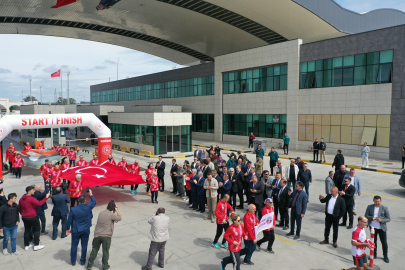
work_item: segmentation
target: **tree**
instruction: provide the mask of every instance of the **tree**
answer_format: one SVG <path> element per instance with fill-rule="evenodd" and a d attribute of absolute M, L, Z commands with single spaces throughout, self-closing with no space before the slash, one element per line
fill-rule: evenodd
<path fill-rule="evenodd" d="M 57 103 L 57 105 L 67 105 L 67 99 L 65 98 L 63 98 L 63 104 L 62 102 L 62 98 L 60 97 L 59 96 Z M 70 102 L 70 104 L 76 104 L 76 100 L 73 98 L 69 98 Z"/>
<path fill-rule="evenodd" d="M 15 105 L 13 105 L 9 107 L 10 112 L 11 111 L 20 110 L 20 107 Z"/>
<path fill-rule="evenodd" d="M 29 95 L 22 100 L 25 102 L 30 102 L 31 100 L 31 96 L 30 97 Z M 37 101 L 37 100 L 33 95 L 32 97 L 32 101 Z"/>

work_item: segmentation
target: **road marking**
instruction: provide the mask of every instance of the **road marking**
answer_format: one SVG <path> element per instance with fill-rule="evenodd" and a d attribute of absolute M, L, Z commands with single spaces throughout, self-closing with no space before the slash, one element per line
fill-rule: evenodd
<path fill-rule="evenodd" d="M 359 169 L 361 170 L 362 168 L 358 166 L 355 166 L 349 165 L 346 167 L 350 168 Z"/>
<path fill-rule="evenodd" d="M 393 171 L 381 170 L 377 169 L 377 172 L 388 173 L 389 174 L 393 174 Z"/>
<path fill-rule="evenodd" d="M 377 196 L 378 195 L 378 196 L 391 199 L 403 201 L 403 199 L 393 197 L 385 196 L 378 194 L 368 193 L 366 192 L 360 192 L 365 194 Z"/>
<path fill-rule="evenodd" d="M 183 158 L 185 158 L 185 156 L 175 156 L 174 158 L 178 159 Z"/>
<path fill-rule="evenodd" d="M 171 198 L 172 198 L 181 202 L 186 202 L 184 200 L 177 198 L 173 196 L 160 191 L 158 192 L 162 194 L 163 194 Z"/>

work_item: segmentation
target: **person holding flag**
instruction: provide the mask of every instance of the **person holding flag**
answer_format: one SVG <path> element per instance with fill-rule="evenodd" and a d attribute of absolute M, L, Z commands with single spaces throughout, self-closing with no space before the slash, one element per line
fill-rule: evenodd
<path fill-rule="evenodd" d="M 251 260 L 252 255 L 256 248 L 257 238 L 256 240 L 255 228 L 258 224 L 259 223 L 257 219 L 255 214 L 256 210 L 256 206 L 254 204 L 250 204 L 248 207 L 248 211 L 244 216 L 243 220 L 244 224 L 244 231 L 248 238 L 244 240 L 244 242 L 245 248 L 240 252 L 240 256 L 246 255 L 243 261 L 243 264 L 250 265 L 254 265 L 254 264 Z"/>
<path fill-rule="evenodd" d="M 38 150 L 42 150 L 46 148 L 44 147 L 42 141 L 37 148 Z"/>
<path fill-rule="evenodd" d="M 126 158 L 124 157 L 122 157 L 122 162 L 121 160 L 118 164 L 118 167 L 125 171 L 128 171 L 128 165 L 126 161 Z M 120 185 L 117 187 L 124 189 L 124 185 Z"/>
<path fill-rule="evenodd" d="M 32 149 L 32 147 L 28 141 L 26 144 L 26 146 L 24 146 L 23 151 L 28 151 Z"/>
<path fill-rule="evenodd" d="M 241 218 L 239 214 L 232 214 L 231 219 L 233 223 L 225 232 L 224 237 L 228 243 L 229 248 L 230 256 L 223 258 L 220 264 L 222 270 L 224 270 L 227 264 L 233 263 L 233 270 L 240 270 L 240 252 L 242 244 L 242 238 L 246 240 L 248 238 L 241 224 Z"/>
<path fill-rule="evenodd" d="M 56 143 L 51 149 L 52 150 L 58 152 L 59 148 Z"/>
<path fill-rule="evenodd" d="M 64 171 L 71 167 L 70 166 L 69 162 L 66 158 L 64 164 L 63 162 L 61 166 L 62 174 L 62 178 L 63 176 L 63 171 Z M 67 188 L 70 186 L 70 181 L 69 181 L 65 179 L 63 179 L 62 190 L 63 188 L 63 193 L 66 193 Z"/>
<path fill-rule="evenodd" d="M 228 202 L 229 198 L 229 194 L 224 194 L 221 199 L 217 204 L 215 212 L 216 221 L 217 225 L 217 229 L 213 244 L 214 248 L 220 248 L 219 244 L 218 246 L 218 241 L 224 230 L 226 232 L 229 227 L 228 218 L 228 210 L 233 212 L 234 210 L 230 204 Z M 222 241 L 221 247 L 228 249 L 228 245 L 226 242 L 225 236 Z"/>
<path fill-rule="evenodd" d="M 128 167 L 130 173 L 136 175 L 140 175 L 140 170 L 139 161 L 137 160 L 135 160 L 134 164 L 130 164 Z M 135 184 L 137 185 L 131 185 L 131 193 L 134 194 L 134 191 L 137 195 L 137 189 L 139 185 L 140 184 Z"/>
<path fill-rule="evenodd" d="M 146 195 L 149 195 L 150 183 L 151 177 L 152 179 L 153 173 L 157 170 L 155 169 L 154 168 L 153 163 L 150 163 L 147 170 L 144 173 L 145 176 L 146 174 L 146 178 L 147 186 Z"/>
<path fill-rule="evenodd" d="M 113 155 L 108 155 L 108 160 L 106 161 L 113 165 L 116 165 L 116 163 L 112 156 Z"/>
<path fill-rule="evenodd" d="M 19 153 L 17 153 L 17 155 L 14 159 L 13 163 L 13 167 L 15 171 L 16 178 L 21 178 L 22 168 L 22 166 L 25 166 L 24 160 L 23 159 Z"/>
<path fill-rule="evenodd" d="M 6 153 L 6 161 L 8 161 L 9 165 L 9 172 L 11 173 L 13 170 L 13 162 L 15 158 L 15 154 L 16 152 L 11 149 L 13 148 L 8 147 L 8 151 Z"/>
<path fill-rule="evenodd" d="M 98 166 L 99 165 L 99 161 L 96 155 L 93 155 L 93 158 L 89 163 L 90 166 Z"/>
<path fill-rule="evenodd" d="M 71 167 L 75 167 L 76 165 L 76 158 L 77 158 L 75 149 L 72 147 L 71 147 L 69 152 L 68 153 L 70 163 Z"/>
<path fill-rule="evenodd" d="M 68 154 L 68 148 L 67 150 L 65 143 L 62 148 L 61 146 L 60 149 L 58 151 L 59 155 L 63 156 L 63 157 L 62 161 L 63 163 L 66 158 Z"/>
<path fill-rule="evenodd" d="M 72 181 L 69 186 L 68 190 L 70 193 L 71 208 L 75 206 L 75 203 L 77 203 L 78 199 L 79 196 L 82 195 L 82 189 L 81 174 L 77 174 L 75 177 L 75 181 Z"/>
<path fill-rule="evenodd" d="M 87 166 L 88 165 L 86 160 L 84 160 L 83 155 L 80 155 L 79 157 L 79 161 L 77 161 L 77 167 Z"/>
<path fill-rule="evenodd" d="M 266 252 L 273 254 L 275 253 L 272 249 L 273 244 L 275 239 L 274 229 L 276 225 L 276 220 L 274 217 L 274 210 L 273 203 L 271 198 L 267 198 L 265 201 L 265 206 L 262 211 L 262 221 L 263 219 L 267 221 L 268 217 L 264 217 L 267 215 L 271 213 L 273 213 L 273 224 L 271 228 L 263 230 L 263 237 L 261 240 L 257 241 L 257 245 L 256 247 L 257 251 L 260 251 L 260 245 L 266 242 L 268 242 L 268 244 Z"/>
<path fill-rule="evenodd" d="M 56 195 L 57 194 L 56 189 L 57 187 L 61 187 L 62 183 L 62 172 L 59 168 L 59 166 L 57 163 L 54 168 L 56 168 L 52 171 L 51 175 L 51 179 L 52 195 Z"/>
<path fill-rule="evenodd" d="M 45 163 L 41 165 L 40 170 L 40 172 L 44 180 L 44 185 L 47 185 L 45 184 L 48 180 L 48 177 L 45 172 L 46 168 L 47 169 L 49 161 L 48 159 L 45 159 Z"/>
<path fill-rule="evenodd" d="M 8 153 L 10 149 L 11 149 L 14 154 L 16 151 L 16 147 L 13 146 L 13 143 L 10 143 L 9 148 L 8 146 L 6 152 Z"/>

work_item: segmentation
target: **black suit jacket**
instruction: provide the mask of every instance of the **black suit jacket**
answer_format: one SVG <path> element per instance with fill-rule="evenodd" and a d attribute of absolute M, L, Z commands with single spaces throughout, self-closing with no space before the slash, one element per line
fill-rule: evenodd
<path fill-rule="evenodd" d="M 209 168 L 211 167 L 206 166 L 205 169 L 205 171 L 203 166 L 202 169 L 203 171 L 204 170 L 203 174 L 203 176 L 206 180 L 208 178 L 207 175 L 207 174 L 212 172 L 213 171 Z"/>
<path fill-rule="evenodd" d="M 344 214 L 346 210 L 346 207 L 344 199 L 340 196 L 338 194 L 333 211 L 333 217 L 340 219 Z M 328 194 L 325 198 L 321 199 L 320 200 L 321 203 L 325 203 L 326 201 L 325 214 L 328 214 L 327 210 L 328 208 L 329 201 L 332 197 L 332 194 Z"/>
<path fill-rule="evenodd" d="M 61 216 L 68 215 L 69 213 L 68 203 L 70 203 L 70 199 L 68 198 L 66 194 L 60 193 L 59 194 L 53 195 L 51 198 L 53 205 L 51 216 Z"/>
<path fill-rule="evenodd" d="M 159 176 L 164 176 L 165 172 L 164 173 L 165 167 L 165 163 L 162 159 L 161 164 L 158 168 L 157 165 L 158 163 L 159 165 L 159 161 L 156 163 L 155 168 L 156 169 Z"/>
<path fill-rule="evenodd" d="M 279 197 L 277 197 L 279 205 L 279 208 L 287 208 L 290 202 L 290 197 L 288 193 L 290 190 L 291 189 L 287 186 L 285 186 L 284 190 L 282 192 Z"/>
<path fill-rule="evenodd" d="M 251 189 L 253 189 L 253 182 L 251 182 L 249 183 L 248 194 L 248 202 L 250 202 L 252 195 L 253 194 L 255 195 L 254 200 L 256 204 L 263 204 L 264 200 L 263 199 L 264 186 L 263 182 L 260 181 L 256 182 L 255 189 L 258 192 L 252 194 Z"/>
<path fill-rule="evenodd" d="M 236 180 L 238 187 L 238 189 L 242 189 L 244 188 L 245 180 L 244 174 L 243 171 L 241 171 L 237 174 L 236 179 Z"/>
<path fill-rule="evenodd" d="M 177 164 L 174 164 L 174 167 L 172 163 L 171 167 L 170 172 L 172 175 L 173 178 L 173 173 L 176 172 L 177 172 Z"/>
<path fill-rule="evenodd" d="M 231 175 L 233 176 L 229 176 L 229 180 L 232 184 L 232 186 L 231 191 L 236 194 L 238 191 L 238 187 L 237 178 L 236 174 Z M 235 180 L 235 182 L 232 181 Z"/>
<path fill-rule="evenodd" d="M 199 166 L 198 168 L 197 162 L 192 162 L 191 165 L 191 169 L 197 169 L 198 171 Z"/>
<path fill-rule="evenodd" d="M 354 201 L 355 187 L 353 185 L 349 185 L 343 196 L 342 196 L 345 201 L 346 206 L 349 206 L 354 205 Z M 344 191 L 345 187 L 344 185 L 342 188 L 342 191 Z"/>

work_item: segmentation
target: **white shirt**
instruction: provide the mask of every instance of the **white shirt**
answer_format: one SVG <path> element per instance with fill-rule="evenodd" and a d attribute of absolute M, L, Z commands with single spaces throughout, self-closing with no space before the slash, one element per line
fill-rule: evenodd
<path fill-rule="evenodd" d="M 333 215 L 333 213 L 335 205 L 337 199 L 337 195 L 336 197 L 331 196 L 331 197 L 328 204 L 327 213 Z"/>
<path fill-rule="evenodd" d="M 374 220 L 368 225 L 375 228 L 376 229 L 381 229 L 380 221 L 379 223 L 377 220 Z M 374 213 L 373 217 L 376 218 L 378 218 L 379 211 L 379 207 L 374 207 Z"/>

